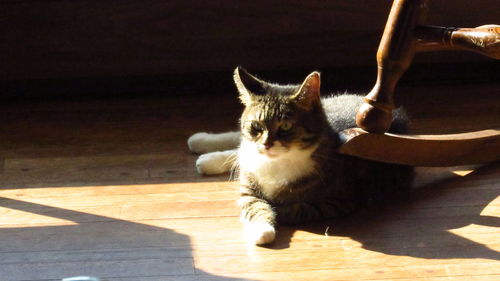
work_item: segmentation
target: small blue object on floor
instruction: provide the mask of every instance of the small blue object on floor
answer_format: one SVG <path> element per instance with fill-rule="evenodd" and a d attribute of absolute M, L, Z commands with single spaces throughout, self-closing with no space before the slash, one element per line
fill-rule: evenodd
<path fill-rule="evenodd" d="M 100 279 L 95 277 L 85 276 L 79 276 L 75 277 L 70 277 L 62 279 L 62 281 L 100 281 Z"/>

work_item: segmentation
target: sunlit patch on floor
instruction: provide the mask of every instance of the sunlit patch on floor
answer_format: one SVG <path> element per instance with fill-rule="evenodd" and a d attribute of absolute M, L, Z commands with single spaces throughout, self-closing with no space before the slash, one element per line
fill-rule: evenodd
<path fill-rule="evenodd" d="M 473 172 L 475 170 L 469 169 L 465 169 L 463 170 L 453 170 L 452 172 L 456 175 L 461 176 L 465 176 Z"/>

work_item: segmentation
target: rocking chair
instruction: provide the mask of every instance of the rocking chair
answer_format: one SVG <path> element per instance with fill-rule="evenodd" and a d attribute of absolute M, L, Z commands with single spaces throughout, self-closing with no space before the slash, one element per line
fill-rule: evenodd
<path fill-rule="evenodd" d="M 365 102 L 359 110 L 356 121 L 359 128 L 345 130 L 343 134 L 348 141 L 339 149 L 340 153 L 372 160 L 416 166 L 450 166 L 486 163 L 500 160 L 500 128 L 459 134 L 437 135 L 399 135 L 386 133 L 391 123 L 394 106 L 394 89 L 398 81 L 411 64 L 415 53 L 422 52 L 452 50 L 472 51 L 496 59 L 500 59 L 500 25 L 487 25 L 474 28 L 458 28 L 429 26 L 423 25 L 428 6 L 429 0 L 394 0 L 377 53 L 378 74 L 376 84 L 365 98 Z"/>

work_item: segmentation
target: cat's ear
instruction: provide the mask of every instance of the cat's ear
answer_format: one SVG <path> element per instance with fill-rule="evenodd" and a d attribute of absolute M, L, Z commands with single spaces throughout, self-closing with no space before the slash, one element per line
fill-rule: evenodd
<path fill-rule="evenodd" d="M 297 92 L 291 98 L 299 105 L 307 109 L 311 109 L 313 105 L 320 103 L 320 73 L 315 71 L 307 76 Z"/>
<path fill-rule="evenodd" d="M 237 88 L 240 95 L 240 99 L 244 105 L 248 105 L 251 103 L 255 96 L 264 95 L 266 92 L 266 82 L 263 81 L 250 74 L 244 69 L 239 66 L 234 70 L 234 74 L 233 78 Z"/>

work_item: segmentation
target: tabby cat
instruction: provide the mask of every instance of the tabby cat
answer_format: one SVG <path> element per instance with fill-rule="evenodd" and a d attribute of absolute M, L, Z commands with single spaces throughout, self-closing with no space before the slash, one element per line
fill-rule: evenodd
<path fill-rule="evenodd" d="M 241 195 L 238 201 L 241 211 L 241 217 L 245 224 L 245 232 L 250 242 L 260 245 L 272 242 L 275 238 L 275 228 L 277 224 L 299 224 L 324 218 L 342 216 L 370 203 L 379 201 L 395 191 L 409 186 L 413 175 L 411 167 L 370 161 L 338 154 L 336 151 L 343 141 L 341 131 L 355 126 L 355 115 L 363 100 L 362 96 L 347 93 L 320 98 L 320 76 L 318 72 L 313 72 L 299 85 L 280 85 L 263 81 L 250 74 L 240 67 L 234 71 L 234 78 L 241 100 L 245 107 L 240 120 L 241 131 L 216 135 L 204 133 L 195 134 L 187 141 L 192 151 L 204 153 L 197 161 L 198 172 L 207 174 L 224 172 L 230 169 L 233 159 L 237 167 L 241 186 Z M 407 119 L 404 112 L 400 109 L 395 111 L 391 132 L 401 132 L 406 130 Z"/>

